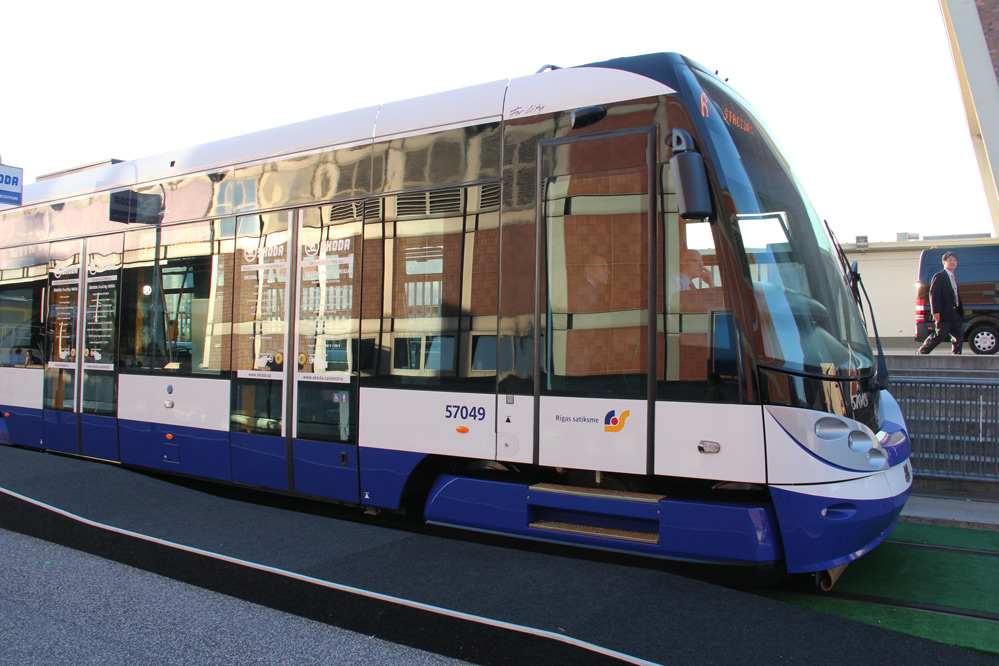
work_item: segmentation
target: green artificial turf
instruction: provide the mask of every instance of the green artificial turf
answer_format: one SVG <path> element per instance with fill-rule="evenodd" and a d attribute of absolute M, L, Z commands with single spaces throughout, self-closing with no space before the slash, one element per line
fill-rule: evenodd
<path fill-rule="evenodd" d="M 854 593 L 999 614 L 999 557 L 979 554 L 946 552 L 894 544 L 882 544 L 877 549 L 848 566 L 834 589 L 839 592 Z"/>
<path fill-rule="evenodd" d="M 888 537 L 888 541 L 899 541 L 909 543 L 927 544 L 972 549 L 989 551 L 999 553 L 999 531 L 989 531 L 899 522 Z"/>
<path fill-rule="evenodd" d="M 990 621 L 942 615 L 937 613 L 858 602 L 817 595 L 805 595 L 782 590 L 768 592 L 767 596 L 796 605 L 837 616 L 855 620 L 920 637 L 999 656 L 999 625 Z"/>
<path fill-rule="evenodd" d="M 834 588 L 834 592 L 885 598 L 999 615 L 999 556 L 984 554 L 942 551 L 905 545 L 905 543 L 941 545 L 999 553 L 999 533 L 950 527 L 908 524 L 899 524 L 888 539 L 904 543 L 884 543 L 846 568 Z M 956 617 L 928 611 L 901 608 L 827 596 L 805 594 L 785 588 L 765 592 L 767 596 L 797 605 L 938 641 L 999 655 L 999 623 L 981 619 Z"/>

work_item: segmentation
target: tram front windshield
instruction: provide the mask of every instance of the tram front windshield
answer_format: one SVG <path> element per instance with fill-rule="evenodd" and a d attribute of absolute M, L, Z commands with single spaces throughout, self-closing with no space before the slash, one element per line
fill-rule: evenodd
<path fill-rule="evenodd" d="M 723 173 L 719 178 L 736 209 L 728 212 L 745 251 L 745 260 L 759 314 L 755 342 L 762 365 L 803 373 L 836 376 L 866 375 L 873 371 L 873 351 L 832 240 L 801 190 L 783 157 L 747 105 L 708 76 L 697 71 L 701 90 L 701 119 L 707 127 L 714 159 Z"/>

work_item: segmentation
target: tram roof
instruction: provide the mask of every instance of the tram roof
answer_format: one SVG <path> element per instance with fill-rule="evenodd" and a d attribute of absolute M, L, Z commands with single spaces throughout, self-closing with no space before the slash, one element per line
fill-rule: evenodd
<path fill-rule="evenodd" d="M 571 68 L 547 69 L 532 75 L 498 81 L 350 111 L 128 161 L 105 164 L 25 185 L 22 205 L 27 206 L 104 191 L 130 188 L 141 183 L 173 180 L 187 175 L 335 148 L 354 146 L 443 130 L 572 109 L 594 104 L 605 104 L 674 92 L 674 88 L 653 75 L 674 69 L 663 67 L 680 58 L 674 54 L 656 54 L 619 59 Z"/>

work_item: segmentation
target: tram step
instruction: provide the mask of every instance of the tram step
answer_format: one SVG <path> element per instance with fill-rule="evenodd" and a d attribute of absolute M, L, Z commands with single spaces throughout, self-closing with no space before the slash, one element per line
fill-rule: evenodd
<path fill-rule="evenodd" d="M 529 490 L 579 496 L 598 497 L 656 504 L 667 497 L 664 495 L 659 495 L 624 491 L 606 488 L 593 488 L 546 483 L 530 485 Z"/>
<path fill-rule="evenodd" d="M 528 525 L 532 528 L 557 532 L 599 537 L 618 540 L 650 544 L 658 544 L 659 538 L 658 533 L 634 531 L 547 520 L 537 520 Z"/>

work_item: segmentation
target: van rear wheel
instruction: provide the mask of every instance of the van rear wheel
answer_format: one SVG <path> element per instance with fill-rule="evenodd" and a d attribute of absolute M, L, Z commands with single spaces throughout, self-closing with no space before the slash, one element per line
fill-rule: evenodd
<path fill-rule="evenodd" d="M 976 327 L 971 331 L 969 338 L 969 345 L 974 353 L 987 355 L 994 354 L 999 350 L 999 329 L 992 325 L 988 324 L 984 324 Z"/>

